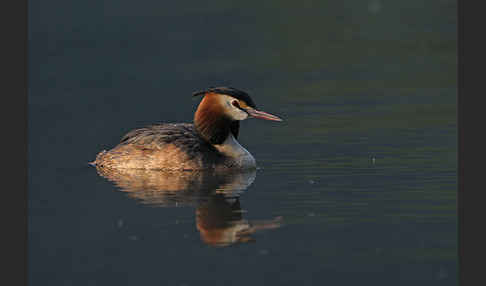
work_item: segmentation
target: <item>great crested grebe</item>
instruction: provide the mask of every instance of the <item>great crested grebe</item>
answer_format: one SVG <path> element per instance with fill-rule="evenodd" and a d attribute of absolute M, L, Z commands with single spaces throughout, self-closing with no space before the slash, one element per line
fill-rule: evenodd
<path fill-rule="evenodd" d="M 194 123 L 164 123 L 130 131 L 123 137 L 118 145 L 109 151 L 104 150 L 97 155 L 96 159 L 92 164 L 102 168 L 133 169 L 197 170 L 212 169 L 247 169 L 256 167 L 256 162 L 252 155 L 238 143 L 237 139 L 239 131 L 239 121 L 249 118 L 257 118 L 276 121 L 283 121 L 279 117 L 256 109 L 256 105 L 247 93 L 230 87 L 213 87 L 206 90 L 193 93 L 194 97 L 202 94 L 203 98 L 194 114 Z"/>

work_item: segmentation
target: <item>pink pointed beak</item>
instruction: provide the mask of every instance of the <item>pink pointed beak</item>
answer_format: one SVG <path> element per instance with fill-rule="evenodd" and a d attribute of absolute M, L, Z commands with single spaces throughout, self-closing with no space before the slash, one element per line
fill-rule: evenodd
<path fill-rule="evenodd" d="M 251 108 L 247 108 L 249 109 L 245 109 L 250 116 L 254 118 L 258 118 L 267 120 L 276 121 L 283 121 L 282 119 L 276 116 L 262 111 L 258 111 L 258 110 Z"/>

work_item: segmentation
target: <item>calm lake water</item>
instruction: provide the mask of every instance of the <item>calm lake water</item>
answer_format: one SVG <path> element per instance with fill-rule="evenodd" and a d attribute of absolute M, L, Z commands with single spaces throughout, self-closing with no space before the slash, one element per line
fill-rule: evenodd
<path fill-rule="evenodd" d="M 159 1 L 82 1 L 76 4 L 57 0 L 47 5 L 29 0 L 29 118 L 28 263 L 29 285 L 369 285 L 458 285 L 456 193 L 457 189 L 456 58 L 456 1 L 297 1 L 228 1 L 167 3 Z M 200 99 L 191 97 L 193 91 L 224 84 L 248 91 L 259 108 L 283 118 L 283 123 L 252 119 L 242 122 L 239 141 L 255 156 L 259 169 L 255 172 L 230 174 L 141 172 L 123 172 L 105 175 L 88 164 L 100 150 L 112 148 L 128 130 L 158 122 L 190 122 Z"/>

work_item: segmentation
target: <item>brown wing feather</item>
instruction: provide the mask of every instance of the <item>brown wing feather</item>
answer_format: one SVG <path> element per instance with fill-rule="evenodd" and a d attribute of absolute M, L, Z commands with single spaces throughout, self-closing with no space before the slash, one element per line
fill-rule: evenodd
<path fill-rule="evenodd" d="M 126 168 L 140 168 L 145 169 L 165 168 L 170 169 L 185 168 L 190 169 L 211 168 L 223 162 L 226 158 L 219 151 L 201 137 L 197 132 L 193 124 L 185 123 L 165 123 L 132 130 L 121 138 L 121 142 L 114 148 L 109 151 L 105 151 L 98 154 L 95 164 L 99 165 Z"/>
<path fill-rule="evenodd" d="M 197 132 L 193 124 L 185 123 L 164 123 L 133 130 L 123 136 L 119 145 L 123 145 L 128 144 L 140 147 L 144 149 L 154 149 L 159 150 L 165 148 L 167 145 L 172 144 L 178 148 L 188 156 L 188 159 L 192 159 L 196 156 L 200 156 L 203 154 L 213 154 L 215 156 L 222 156 L 217 149 L 203 139 Z"/>
<path fill-rule="evenodd" d="M 185 123 L 166 123 L 162 124 L 154 125 L 143 128 L 137 129 L 131 131 L 121 138 L 120 144 L 129 144 L 140 145 L 148 148 L 152 147 L 153 148 L 162 147 L 167 144 L 175 144 L 179 143 L 188 144 L 197 144 L 203 143 L 194 128 L 193 124 Z"/>

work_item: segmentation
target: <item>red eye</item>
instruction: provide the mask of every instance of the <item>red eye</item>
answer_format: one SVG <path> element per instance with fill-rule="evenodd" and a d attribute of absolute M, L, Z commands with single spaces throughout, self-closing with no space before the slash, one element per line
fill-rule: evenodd
<path fill-rule="evenodd" d="M 239 101 L 234 101 L 232 102 L 233 106 L 234 106 L 238 108 L 240 108 L 240 106 L 238 102 Z"/>

